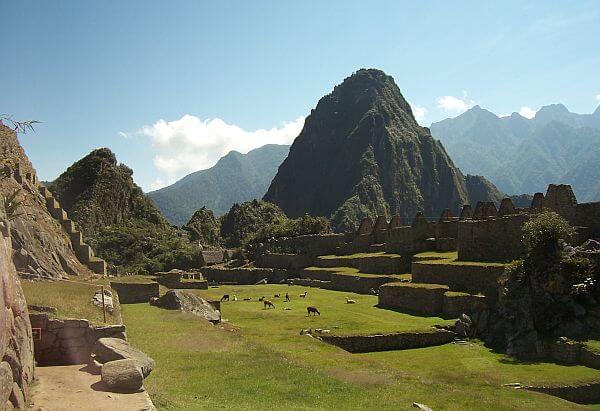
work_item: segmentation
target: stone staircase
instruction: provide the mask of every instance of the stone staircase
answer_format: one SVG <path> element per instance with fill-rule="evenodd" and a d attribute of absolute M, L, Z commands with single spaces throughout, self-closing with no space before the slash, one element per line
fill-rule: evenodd
<path fill-rule="evenodd" d="M 107 266 L 105 261 L 95 256 L 91 247 L 84 242 L 82 233 L 77 228 L 75 222 L 68 218 L 67 212 L 63 210 L 59 203 L 51 192 L 44 186 L 40 186 L 39 191 L 45 199 L 47 208 L 52 217 L 59 221 L 62 226 L 69 235 L 74 252 L 79 261 L 90 269 L 94 273 L 105 275 Z"/>
<path fill-rule="evenodd" d="M 468 314 L 486 307 L 486 296 L 496 291 L 497 281 L 504 271 L 504 265 L 489 263 L 456 263 L 450 260 L 433 259 L 430 261 L 419 259 L 412 262 L 412 282 L 395 282 L 382 285 L 379 289 L 379 306 L 393 308 L 412 313 L 430 316 L 440 316 L 446 318 L 455 318 L 464 313 Z"/>

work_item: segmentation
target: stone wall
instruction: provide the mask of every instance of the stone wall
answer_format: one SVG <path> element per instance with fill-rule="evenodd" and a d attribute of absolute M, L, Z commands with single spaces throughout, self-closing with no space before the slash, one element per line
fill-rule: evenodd
<path fill-rule="evenodd" d="M 175 269 L 168 272 L 162 272 L 156 273 L 157 275 L 156 279 L 157 283 L 166 287 L 173 289 L 208 289 L 208 283 L 205 279 L 200 279 L 188 280 L 184 279 L 185 273 L 180 270 Z"/>
<path fill-rule="evenodd" d="M 266 268 L 293 269 L 301 269 L 312 265 L 313 261 L 313 257 L 305 254 L 282 254 L 268 253 L 259 256 L 255 262 L 256 266 Z"/>
<path fill-rule="evenodd" d="M 229 284 L 252 285 L 266 278 L 269 283 L 279 283 L 288 279 L 290 274 L 287 270 L 267 268 L 234 268 L 230 269 L 213 267 L 203 267 L 201 271 L 205 279 L 209 282 L 216 282 L 222 284 Z"/>
<path fill-rule="evenodd" d="M 110 284 L 111 288 L 117 292 L 120 303 L 128 304 L 133 303 L 140 303 L 149 302 L 152 297 L 159 298 L 159 285 L 157 282 L 147 283 L 135 283 L 111 282 Z"/>
<path fill-rule="evenodd" d="M 462 314 L 471 314 L 471 313 L 483 310 L 486 306 L 485 299 L 486 301 L 486 296 L 468 294 L 466 293 L 456 293 L 451 291 L 444 293 L 442 307 L 442 316 L 445 318 L 457 318 Z"/>
<path fill-rule="evenodd" d="M 5 221 L 0 221 L 0 409 L 24 408 L 28 393 L 28 387 L 34 377 L 34 366 L 33 343 L 31 329 L 26 302 L 23 293 L 12 259 L 12 251 L 9 224 Z"/>
<path fill-rule="evenodd" d="M 457 239 L 458 259 L 468 261 L 510 261 L 522 257 L 524 249 L 521 239 L 523 226 L 529 217 L 526 213 L 497 218 L 492 218 L 485 220 L 467 220 L 458 222 L 458 234 Z"/>
<path fill-rule="evenodd" d="M 450 290 L 447 286 L 438 284 L 425 284 L 403 283 L 396 282 L 382 285 L 379 289 L 379 306 L 389 308 L 396 308 L 408 312 L 426 315 L 440 315 L 443 308 L 444 293 Z"/>
<path fill-rule="evenodd" d="M 591 237 L 598 239 L 600 238 L 600 202 L 593 202 L 591 203 L 582 203 L 577 205 L 575 216 L 575 224 L 579 226 L 589 227 Z"/>
<path fill-rule="evenodd" d="M 30 313 L 31 327 L 36 331 L 34 340 L 35 358 L 39 365 L 58 365 L 85 364 L 89 362 L 93 346 L 99 338 L 110 337 L 126 339 L 125 325 L 92 326 L 86 319 L 60 319 L 52 318 L 46 313 Z"/>
<path fill-rule="evenodd" d="M 332 335 L 321 335 L 320 338 L 326 342 L 339 347 L 351 353 L 359 353 L 407 349 L 418 348 L 446 344 L 453 341 L 455 334 L 450 331 L 439 329 L 423 332 L 411 332 L 369 335 L 338 336 Z"/>
<path fill-rule="evenodd" d="M 321 287 L 331 290 L 351 292 L 361 294 L 372 294 L 372 290 L 378 291 L 380 286 L 398 280 L 397 278 L 384 276 L 356 276 L 344 274 L 340 274 L 332 273 L 330 277 L 330 283 Z"/>
<path fill-rule="evenodd" d="M 417 262 L 412 262 L 412 281 L 416 283 L 444 284 L 449 286 L 450 289 L 458 291 L 475 292 L 486 292 L 497 289 L 497 279 L 504 273 L 505 267 L 499 264 L 487 264 L 483 263 L 475 265 L 464 264 L 439 263 Z"/>

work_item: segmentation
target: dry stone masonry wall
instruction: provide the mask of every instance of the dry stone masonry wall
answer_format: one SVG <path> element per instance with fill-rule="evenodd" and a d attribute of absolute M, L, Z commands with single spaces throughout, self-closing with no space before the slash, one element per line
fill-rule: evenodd
<path fill-rule="evenodd" d="M 28 315 L 28 311 L 21 285 L 11 258 L 12 250 L 9 224 L 5 221 L 0 221 L 0 409 L 24 408 L 28 393 L 28 387 L 34 377 L 34 360 L 31 327 Z"/>

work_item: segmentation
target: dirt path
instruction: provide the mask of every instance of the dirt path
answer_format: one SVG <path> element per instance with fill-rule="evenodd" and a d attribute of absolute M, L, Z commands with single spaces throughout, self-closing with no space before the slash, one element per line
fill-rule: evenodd
<path fill-rule="evenodd" d="M 95 375 L 86 371 L 87 367 L 83 365 L 38 367 L 35 371 L 36 382 L 31 389 L 31 401 L 30 410 L 50 411 L 91 410 L 125 410 L 129 411 L 154 410 L 151 400 L 145 391 L 131 394 L 122 394 L 105 391 L 99 375 Z"/>

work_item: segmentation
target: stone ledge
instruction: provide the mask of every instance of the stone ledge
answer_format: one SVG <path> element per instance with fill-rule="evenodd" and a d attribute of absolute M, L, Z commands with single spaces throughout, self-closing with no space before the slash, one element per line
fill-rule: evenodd
<path fill-rule="evenodd" d="M 435 330 L 420 332 L 406 332 L 370 335 L 352 335 L 348 336 L 320 335 L 321 339 L 326 342 L 339 347 L 351 353 L 361 353 L 382 351 L 399 350 L 419 348 L 447 344 L 454 340 L 455 334 L 451 331 L 440 329 L 433 329 Z"/>

